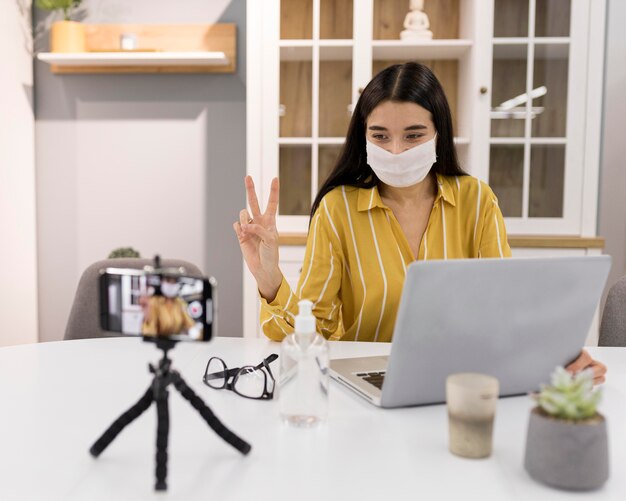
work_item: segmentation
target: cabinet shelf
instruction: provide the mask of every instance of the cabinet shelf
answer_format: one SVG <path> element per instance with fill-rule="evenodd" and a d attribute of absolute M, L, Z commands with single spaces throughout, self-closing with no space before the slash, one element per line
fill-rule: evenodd
<path fill-rule="evenodd" d="M 493 48 L 493 58 L 496 60 L 526 60 L 528 52 L 528 46 L 523 44 L 496 44 Z M 563 60 L 568 58 L 569 52 L 569 43 L 564 42 L 562 43 L 546 45 L 540 44 L 536 44 L 534 50 L 535 57 L 545 60 Z"/>
<path fill-rule="evenodd" d="M 452 39 L 448 40 L 433 40 L 415 41 L 393 40 L 377 40 L 372 42 L 374 60 L 388 60 L 411 59 L 429 60 L 436 59 L 459 59 L 470 50 L 473 44 L 473 40 L 459 39 Z"/>
<path fill-rule="evenodd" d="M 283 39 L 278 42 L 280 47 L 312 47 L 314 44 L 321 47 L 332 47 L 343 46 L 352 47 L 354 44 L 353 40 L 343 39 L 332 39 L 316 40 L 315 42 L 311 39 Z"/>
<path fill-rule="evenodd" d="M 491 137 L 488 143 L 495 145 L 523 145 L 527 143 L 533 145 L 567 145 L 567 137 L 532 137 L 528 139 L 521 137 Z"/>
<path fill-rule="evenodd" d="M 520 44 L 527 45 L 531 41 L 536 45 L 559 44 L 566 44 L 570 43 L 571 38 L 567 37 L 536 37 L 532 38 L 526 37 L 497 37 L 493 39 L 493 45 L 505 45 Z"/>
<path fill-rule="evenodd" d="M 312 48 L 312 43 L 306 44 L 285 44 L 280 46 L 280 61 L 311 61 L 313 53 Z M 353 55 L 353 47 L 351 43 L 349 44 L 334 45 L 326 44 L 324 45 L 320 44 L 320 61 L 348 61 L 352 59 Z"/>
<path fill-rule="evenodd" d="M 390 60 L 415 59 L 426 60 L 435 59 L 450 60 L 459 59 L 471 49 L 473 42 L 469 40 L 459 39 L 445 40 L 408 41 L 400 40 L 378 40 L 372 42 L 373 60 Z M 314 41 L 309 40 L 281 40 L 279 44 L 281 61 L 310 61 L 312 57 Z M 351 60 L 353 56 L 353 42 L 344 40 L 325 40 L 315 42 L 320 48 L 320 60 Z"/>
<path fill-rule="evenodd" d="M 312 145 L 314 142 L 320 145 L 343 145 L 345 138 L 343 137 L 319 137 L 314 140 L 310 137 L 280 137 L 278 140 L 278 144 L 282 146 L 303 146 Z M 453 142 L 457 145 L 467 145 L 470 143 L 470 139 L 466 137 L 455 137 Z"/>
<path fill-rule="evenodd" d="M 298 146 L 303 145 L 310 145 L 314 143 L 313 138 L 309 137 L 281 137 L 277 140 L 279 145 L 294 145 Z M 315 142 L 321 145 L 342 145 L 346 139 L 343 137 L 320 137 L 315 140 Z"/>

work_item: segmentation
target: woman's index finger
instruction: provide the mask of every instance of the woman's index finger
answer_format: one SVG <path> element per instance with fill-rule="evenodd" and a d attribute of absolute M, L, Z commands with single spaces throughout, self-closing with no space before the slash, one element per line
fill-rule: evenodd
<path fill-rule="evenodd" d="M 277 213 L 278 204 L 279 200 L 279 183 L 278 178 L 273 178 L 271 185 L 267 206 L 265 213 L 269 215 L 275 216 Z"/>
<path fill-rule="evenodd" d="M 245 184 L 247 196 L 247 200 L 251 210 L 252 216 L 255 217 L 261 215 L 261 213 L 255 189 L 254 183 L 251 176 L 245 176 Z"/>

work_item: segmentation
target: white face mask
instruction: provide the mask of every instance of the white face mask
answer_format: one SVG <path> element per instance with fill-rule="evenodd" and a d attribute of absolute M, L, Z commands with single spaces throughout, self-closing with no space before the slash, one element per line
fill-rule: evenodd
<path fill-rule="evenodd" d="M 160 286 L 162 294 L 166 297 L 170 298 L 174 298 L 178 295 L 179 287 L 179 283 L 174 283 L 162 281 Z"/>
<path fill-rule="evenodd" d="M 425 179 L 436 159 L 436 134 L 432 139 L 399 154 L 393 154 L 367 140 L 366 144 L 367 162 L 381 182 L 394 187 L 407 187 L 419 183 Z"/>

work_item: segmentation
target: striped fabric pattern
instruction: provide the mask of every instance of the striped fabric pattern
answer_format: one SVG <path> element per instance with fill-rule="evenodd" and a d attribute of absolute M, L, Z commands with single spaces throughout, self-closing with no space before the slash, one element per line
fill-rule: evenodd
<path fill-rule="evenodd" d="M 261 298 L 261 325 L 265 336 L 278 341 L 293 331 L 300 298 L 313 301 L 319 332 L 329 339 L 390 342 L 392 335 L 397 311 L 408 264 L 416 259 L 402 230 L 391 209 L 384 204 L 376 187 L 369 189 L 342 186 L 334 189 L 325 196 L 311 223 L 302 271 L 297 289 L 293 291 L 284 278 L 274 301 L 269 303 Z M 509 257 L 511 253 L 501 212 L 495 195 L 488 185 L 471 176 L 452 177 L 437 175 L 437 195 L 419 250 L 417 260 L 469 258 Z"/>

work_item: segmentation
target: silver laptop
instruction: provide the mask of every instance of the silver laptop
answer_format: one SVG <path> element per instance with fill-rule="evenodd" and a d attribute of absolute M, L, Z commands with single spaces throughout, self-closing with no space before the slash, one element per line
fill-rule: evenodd
<path fill-rule="evenodd" d="M 592 322 L 611 264 L 611 256 L 591 256 L 587 257 L 547 258 L 471 259 L 414 262 L 408 268 L 399 308 L 389 357 L 369 357 L 331 360 L 331 376 L 374 404 L 383 407 L 394 407 L 440 403 L 445 402 L 445 381 L 448 374 L 460 372 L 476 372 L 489 374 L 499 378 L 501 396 L 524 394 L 538 389 L 557 365 L 565 365 L 578 356 Z"/>

